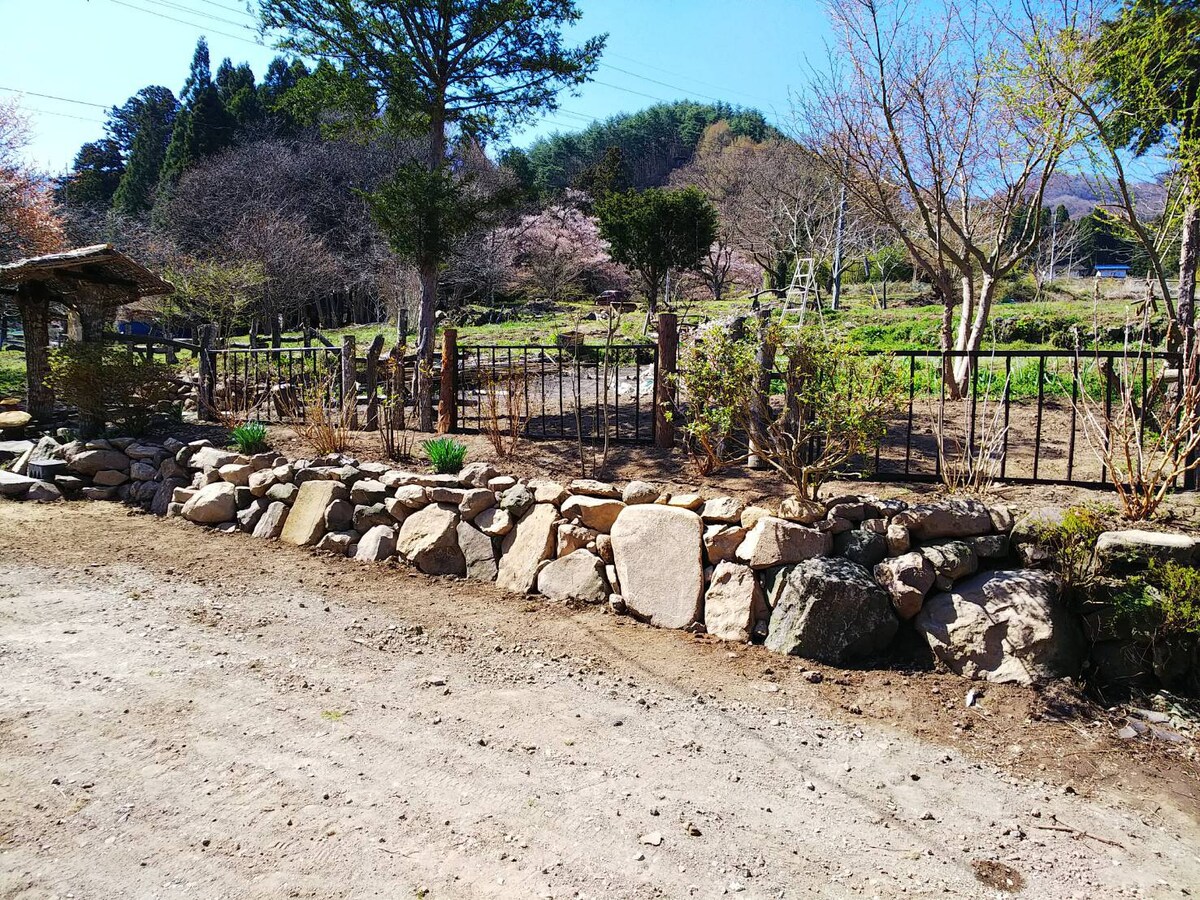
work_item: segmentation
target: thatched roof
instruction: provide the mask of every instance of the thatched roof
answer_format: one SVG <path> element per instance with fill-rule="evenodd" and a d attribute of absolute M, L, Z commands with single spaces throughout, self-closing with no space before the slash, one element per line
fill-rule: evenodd
<path fill-rule="evenodd" d="M 114 308 L 139 298 L 173 293 L 174 287 L 109 244 L 103 244 L 21 260 L 0 266 L 0 291 L 13 292 L 22 284 L 38 283 L 48 290 L 52 299 L 72 307 L 96 310 Z"/>

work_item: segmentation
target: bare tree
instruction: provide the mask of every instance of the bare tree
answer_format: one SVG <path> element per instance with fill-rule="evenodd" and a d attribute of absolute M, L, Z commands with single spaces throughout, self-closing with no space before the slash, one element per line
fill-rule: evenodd
<path fill-rule="evenodd" d="M 917 5 L 900 0 L 826 0 L 837 38 L 827 73 L 815 75 L 811 91 L 797 105 L 798 123 L 809 145 L 823 150 L 818 157 L 862 207 L 890 228 L 933 283 L 944 304 L 940 346 L 945 350 L 974 351 L 981 346 L 999 281 L 1013 271 L 1037 246 L 1037 217 L 1021 216 L 1025 208 L 1041 209 L 1047 184 L 1063 157 L 1081 139 L 1081 110 L 1071 92 L 1041 77 L 1048 67 L 1070 73 L 1078 35 L 1091 33 L 1096 23 L 1084 0 L 1032 1 L 972 0 Z M 946 380 L 953 394 L 964 392 L 970 370 L 970 359 L 962 355 L 947 364 Z"/>

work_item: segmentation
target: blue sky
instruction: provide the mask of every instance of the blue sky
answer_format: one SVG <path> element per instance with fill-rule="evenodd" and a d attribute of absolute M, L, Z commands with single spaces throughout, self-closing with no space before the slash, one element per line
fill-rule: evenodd
<path fill-rule="evenodd" d="M 24 93 L 22 104 L 30 114 L 35 138 L 28 154 L 32 163 L 54 174 L 67 168 L 81 143 L 101 137 L 104 108 L 119 104 L 143 86 L 159 83 L 179 92 L 198 36 L 207 35 L 215 68 L 222 56 L 248 61 L 260 77 L 274 51 L 258 44 L 242 0 L 0 0 L 0 89 L 8 97 L 13 89 Z M 579 129 L 592 119 L 635 110 L 661 100 L 714 98 L 761 109 L 773 122 L 787 118 L 790 91 L 803 84 L 809 62 L 824 60 L 827 27 L 818 0 L 579 0 L 584 18 L 576 30 L 580 38 L 608 31 L 608 49 L 597 77 L 576 96 L 563 95 L 562 108 L 513 140 L 522 145 L 538 134 Z"/>

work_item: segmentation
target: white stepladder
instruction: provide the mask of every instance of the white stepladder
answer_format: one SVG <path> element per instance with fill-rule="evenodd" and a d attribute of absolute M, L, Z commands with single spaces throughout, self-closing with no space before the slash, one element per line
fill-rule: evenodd
<path fill-rule="evenodd" d="M 798 328 L 804 326 L 810 297 L 815 294 L 816 282 L 813 257 L 797 258 L 792 280 L 786 291 L 780 314 L 780 322 L 782 326 L 789 313 L 798 312 L 798 322 L 793 325 L 785 325 L 785 327 Z M 819 316 L 821 311 L 818 303 L 817 310 Z"/>

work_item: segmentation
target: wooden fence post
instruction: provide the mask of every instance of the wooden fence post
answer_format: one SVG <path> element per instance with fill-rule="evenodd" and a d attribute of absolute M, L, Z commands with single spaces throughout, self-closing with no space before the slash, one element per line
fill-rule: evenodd
<path fill-rule="evenodd" d="M 203 421 L 216 421 L 215 400 L 216 358 L 212 351 L 216 340 L 217 326 L 211 323 L 199 326 L 197 333 L 197 343 L 199 347 L 198 418 Z"/>
<path fill-rule="evenodd" d="M 675 397 L 674 375 L 677 371 L 678 337 L 678 321 L 675 313 L 660 313 L 658 320 L 657 361 L 655 391 L 654 435 L 656 448 L 669 450 L 675 446 L 675 427 L 669 415 L 673 410 Z"/>
<path fill-rule="evenodd" d="M 765 468 L 766 464 L 762 458 L 761 451 L 765 434 L 771 383 L 775 357 L 774 348 L 767 340 L 767 333 L 769 326 L 770 309 L 756 300 L 754 306 L 757 327 L 756 336 L 758 343 L 755 363 L 757 383 L 751 414 L 749 441 L 749 452 L 746 463 L 747 468 L 754 469 Z"/>
<path fill-rule="evenodd" d="M 346 425 L 349 430 L 358 430 L 357 402 L 358 396 L 356 370 L 356 343 L 353 335 L 344 335 L 342 341 L 341 372 L 342 402 Z"/>
<path fill-rule="evenodd" d="M 439 388 L 437 433 L 442 434 L 452 433 L 457 430 L 457 329 L 448 328 L 443 331 L 442 357 Z"/>
<path fill-rule="evenodd" d="M 384 334 L 377 334 L 368 348 L 365 369 L 367 401 L 365 431 L 378 431 L 378 365 L 384 342 Z"/>

